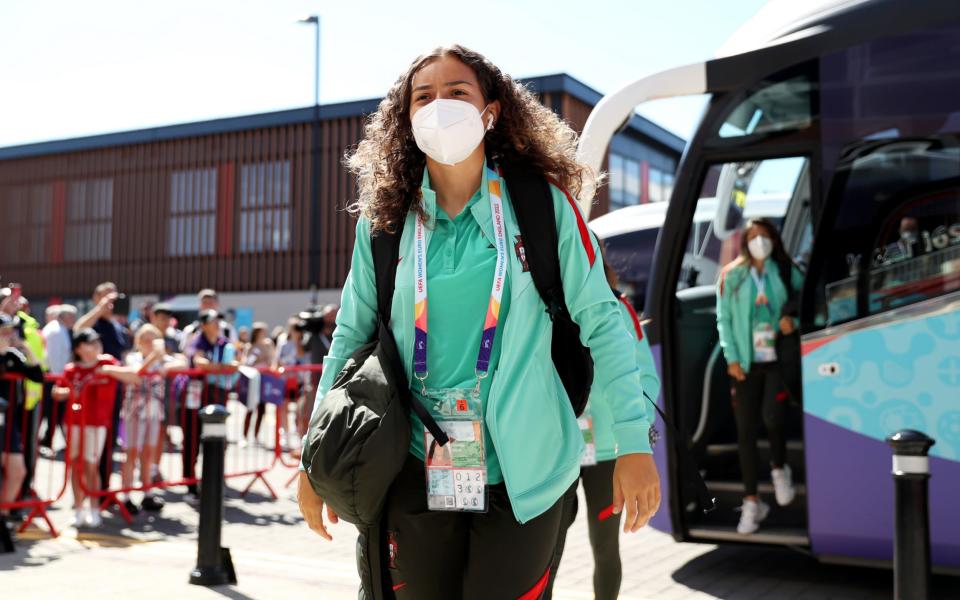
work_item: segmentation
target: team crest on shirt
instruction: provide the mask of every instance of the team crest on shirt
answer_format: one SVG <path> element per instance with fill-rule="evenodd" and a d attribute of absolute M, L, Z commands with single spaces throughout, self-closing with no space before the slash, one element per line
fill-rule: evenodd
<path fill-rule="evenodd" d="M 526 256 L 524 244 L 521 235 L 516 235 L 515 252 L 518 259 L 522 266 L 522 272 L 528 272 L 530 271 Z"/>

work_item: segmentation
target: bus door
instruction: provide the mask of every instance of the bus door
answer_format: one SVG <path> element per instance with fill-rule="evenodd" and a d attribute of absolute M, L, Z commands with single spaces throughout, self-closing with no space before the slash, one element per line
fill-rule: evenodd
<path fill-rule="evenodd" d="M 723 268 L 740 254 L 744 226 L 750 218 L 761 217 L 773 222 L 781 231 L 788 252 L 800 262 L 809 251 L 800 245 L 810 241 L 810 158 L 806 156 L 781 156 L 762 159 L 756 158 L 717 163 L 708 166 L 692 222 L 676 285 L 677 313 L 674 324 L 678 350 L 688 375 L 674 380 L 674 397 L 680 402 L 674 408 L 682 412 L 709 489 L 718 501 L 718 510 L 705 515 L 694 509 L 686 512 L 686 524 L 691 537 L 713 539 L 736 537 L 737 511 L 744 494 L 727 365 L 719 345 L 716 316 L 717 282 Z M 801 407 L 791 403 L 788 421 L 788 462 L 793 470 L 798 493 L 792 505 L 772 511 L 759 533 L 749 537 L 751 541 L 804 545 L 806 541 L 806 517 Z M 768 498 L 773 496 L 769 470 L 761 467 L 759 493 Z M 762 431 L 758 445 L 761 465 L 770 463 L 769 446 Z M 697 219 L 702 207 L 710 209 L 710 219 Z"/>
<path fill-rule="evenodd" d="M 930 504 L 932 553 L 934 564 L 960 566 L 960 520 L 956 516 L 956 503 L 960 493 L 960 135 L 939 135 L 925 138 L 901 138 L 867 141 L 846 149 L 834 176 L 814 245 L 804 302 L 802 338 L 809 528 L 813 551 L 824 557 L 856 557 L 881 560 L 892 559 L 893 487 L 890 472 L 891 452 L 884 439 L 900 429 L 920 430 L 936 440 L 931 452 Z"/>

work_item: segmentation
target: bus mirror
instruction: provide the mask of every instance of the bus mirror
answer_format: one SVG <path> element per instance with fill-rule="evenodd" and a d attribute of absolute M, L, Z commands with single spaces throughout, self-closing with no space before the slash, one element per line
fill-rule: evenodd
<path fill-rule="evenodd" d="M 744 162 L 742 163 L 727 163 L 722 166 L 717 185 L 717 207 L 714 219 L 714 236 L 720 240 L 729 239 L 742 225 L 747 199 L 747 194 L 752 178 L 760 162 Z"/>

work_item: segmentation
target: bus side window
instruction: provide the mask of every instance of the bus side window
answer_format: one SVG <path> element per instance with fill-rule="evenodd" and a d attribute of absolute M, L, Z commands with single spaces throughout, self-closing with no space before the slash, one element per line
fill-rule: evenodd
<path fill-rule="evenodd" d="M 855 146 L 845 151 L 849 158 L 838 169 L 834 188 L 830 192 L 824 212 L 830 219 L 819 226 L 810 273 L 816 278 L 814 324 L 816 328 L 835 325 L 938 296 L 960 289 L 960 146 L 951 135 L 938 138 L 902 140 L 895 139 L 879 145 L 874 141 L 863 142 L 862 150 Z M 865 269 L 866 283 L 861 293 L 858 286 Z"/>
<path fill-rule="evenodd" d="M 919 195 L 908 200 L 881 226 L 871 259 L 869 278 L 870 302 L 868 311 L 872 314 L 960 290 L 960 187 L 955 185 L 950 188 Z"/>

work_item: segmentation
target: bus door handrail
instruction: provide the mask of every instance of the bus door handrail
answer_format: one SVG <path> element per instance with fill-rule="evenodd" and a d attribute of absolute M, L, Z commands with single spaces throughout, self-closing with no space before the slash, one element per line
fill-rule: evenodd
<path fill-rule="evenodd" d="M 704 387 L 702 392 L 700 416 L 697 427 L 692 437 L 692 443 L 695 444 L 700 440 L 704 433 L 709 415 L 709 409 L 711 392 L 712 374 L 714 368 L 719 358 L 721 349 L 719 341 L 715 346 L 707 363 L 704 375 Z"/>

